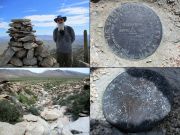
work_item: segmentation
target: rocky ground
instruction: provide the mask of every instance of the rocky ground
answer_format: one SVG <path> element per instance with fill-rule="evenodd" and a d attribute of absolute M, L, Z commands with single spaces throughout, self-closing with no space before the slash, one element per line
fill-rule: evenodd
<path fill-rule="evenodd" d="M 67 79 L 63 80 L 53 79 L 54 80 L 49 79 L 41 81 L 33 80 L 30 81 L 16 80 L 8 82 L 8 81 L 1 82 L 0 87 L 0 110 L 2 111 L 0 115 L 0 135 L 30 135 L 74 135 L 72 134 L 81 135 L 88 135 L 89 133 L 89 79 Z"/>
<path fill-rule="evenodd" d="M 176 67 L 180 65 L 180 54 L 179 56 L 180 50 L 180 1 L 178 0 L 91 0 L 91 31 L 90 29 L 91 35 L 91 65 L 94 67 L 158 67 L 170 67 Z M 122 4 L 128 2 L 138 2 L 147 6 L 154 10 L 160 18 L 163 28 L 163 37 L 160 45 L 154 54 L 142 60 L 134 61 L 126 60 L 118 57 L 111 51 L 106 42 L 104 36 L 104 27 L 105 21 L 108 16 L 111 12 L 114 9 Z"/>
<path fill-rule="evenodd" d="M 172 87 L 173 101 L 171 112 L 169 114 L 158 126 L 154 128 L 150 131 L 145 133 L 138 133 L 130 134 L 123 133 L 111 126 L 105 119 L 102 110 L 102 98 L 104 91 L 109 83 L 118 75 L 126 71 L 129 68 L 95 68 L 91 70 L 91 92 L 90 97 L 91 105 L 90 110 L 94 110 L 90 112 L 91 120 L 91 124 L 90 134 L 93 135 L 111 135 L 109 134 L 116 135 L 167 135 L 179 135 L 180 131 L 180 102 L 179 104 L 180 96 L 180 89 L 179 83 L 180 85 L 180 80 L 179 75 L 180 77 L 180 72 L 179 68 L 147 68 L 149 69 L 157 72 L 164 76 L 169 82 L 169 83 Z"/>

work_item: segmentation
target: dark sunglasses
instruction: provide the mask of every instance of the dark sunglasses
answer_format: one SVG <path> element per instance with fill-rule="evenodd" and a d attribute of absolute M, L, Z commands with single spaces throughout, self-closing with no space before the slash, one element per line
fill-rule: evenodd
<path fill-rule="evenodd" d="M 65 20 L 62 19 L 58 19 L 57 22 L 61 22 Z"/>

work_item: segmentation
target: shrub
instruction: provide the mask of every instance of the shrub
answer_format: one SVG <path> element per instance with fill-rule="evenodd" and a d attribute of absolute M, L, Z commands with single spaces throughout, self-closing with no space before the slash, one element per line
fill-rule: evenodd
<path fill-rule="evenodd" d="M 14 123 L 12 122 L 17 122 L 22 115 L 20 111 L 16 106 L 16 105 L 7 100 L 1 100 L 0 103 L 0 121 Z"/>
<path fill-rule="evenodd" d="M 36 100 L 34 97 L 29 97 L 21 93 L 17 96 L 17 97 L 20 102 L 24 104 L 29 106 L 35 104 Z"/>
<path fill-rule="evenodd" d="M 67 106 L 69 108 L 70 112 L 71 113 L 73 114 L 73 118 L 76 119 L 78 118 L 79 113 L 80 113 L 85 110 L 89 111 L 90 109 L 90 90 L 88 89 L 89 90 L 85 90 L 80 93 L 77 93 L 73 95 L 69 96 L 65 99 L 61 99 L 59 100 L 59 104 L 62 106 Z"/>
<path fill-rule="evenodd" d="M 40 114 L 38 110 L 35 106 L 29 106 L 31 107 L 27 110 L 32 114 L 37 116 L 41 115 Z"/>

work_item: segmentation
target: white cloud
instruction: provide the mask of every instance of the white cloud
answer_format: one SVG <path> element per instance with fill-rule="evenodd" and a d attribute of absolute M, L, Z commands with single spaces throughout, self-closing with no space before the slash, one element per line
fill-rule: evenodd
<path fill-rule="evenodd" d="M 29 16 L 25 16 L 24 18 L 31 19 L 31 21 L 41 22 L 44 21 L 50 21 L 55 20 L 53 19 L 57 16 L 55 15 L 33 15 Z"/>
<path fill-rule="evenodd" d="M 89 23 L 89 17 L 84 15 L 76 15 L 74 16 L 69 16 L 67 19 L 67 25 L 77 26 L 82 25 Z"/>
<path fill-rule="evenodd" d="M 89 8 L 83 7 L 66 7 L 64 8 L 60 8 L 62 9 L 58 10 L 59 13 L 63 13 L 67 15 L 73 15 L 84 14 L 88 14 L 89 12 Z"/>
<path fill-rule="evenodd" d="M 57 25 L 54 21 L 54 17 L 55 19 L 56 15 L 32 15 L 30 16 L 26 16 L 23 18 L 31 19 L 33 25 L 34 25 L 38 27 L 55 27 Z M 75 26 L 79 26 L 89 23 L 89 16 L 84 14 L 79 14 L 81 15 L 72 15 L 67 17 L 67 21 L 66 24 L 68 25 Z"/>
<path fill-rule="evenodd" d="M 83 5 L 89 3 L 89 0 L 85 1 L 84 1 L 72 4 L 71 5 L 67 5 L 68 7 L 77 6 Z"/>
<path fill-rule="evenodd" d="M 0 22 L 0 28 L 3 29 L 7 29 L 9 27 L 8 22 Z"/>
<path fill-rule="evenodd" d="M 72 16 L 68 17 L 68 19 L 66 23 L 66 25 L 75 26 L 80 26 L 88 23 L 89 21 L 89 17 L 81 15 L 77 15 L 79 16 Z M 42 20 L 42 22 L 38 21 L 34 21 L 32 22 L 33 24 L 34 25 L 38 27 L 54 27 L 58 25 L 52 20 L 51 21 L 47 21 L 43 22 Z"/>
<path fill-rule="evenodd" d="M 55 27 L 56 25 L 57 24 L 53 21 L 49 22 L 51 21 L 47 22 L 33 22 L 33 26 L 34 25 L 38 27 Z"/>

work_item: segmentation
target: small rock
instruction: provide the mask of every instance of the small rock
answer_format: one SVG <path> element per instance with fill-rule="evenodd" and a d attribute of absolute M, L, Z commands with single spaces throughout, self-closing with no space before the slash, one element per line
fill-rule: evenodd
<path fill-rule="evenodd" d="M 32 42 L 33 43 L 24 43 L 23 45 L 25 49 L 30 49 L 34 48 L 38 46 L 37 44 Z"/>
<path fill-rule="evenodd" d="M 177 10 L 173 13 L 176 15 L 180 15 L 180 10 Z"/>
<path fill-rule="evenodd" d="M 171 4 L 175 2 L 175 0 L 167 0 L 167 3 Z"/>
<path fill-rule="evenodd" d="M 146 61 L 146 63 L 151 63 L 152 61 L 153 60 L 150 60 Z"/>
<path fill-rule="evenodd" d="M 83 113 L 79 113 L 79 117 L 87 117 L 88 115 Z"/>

